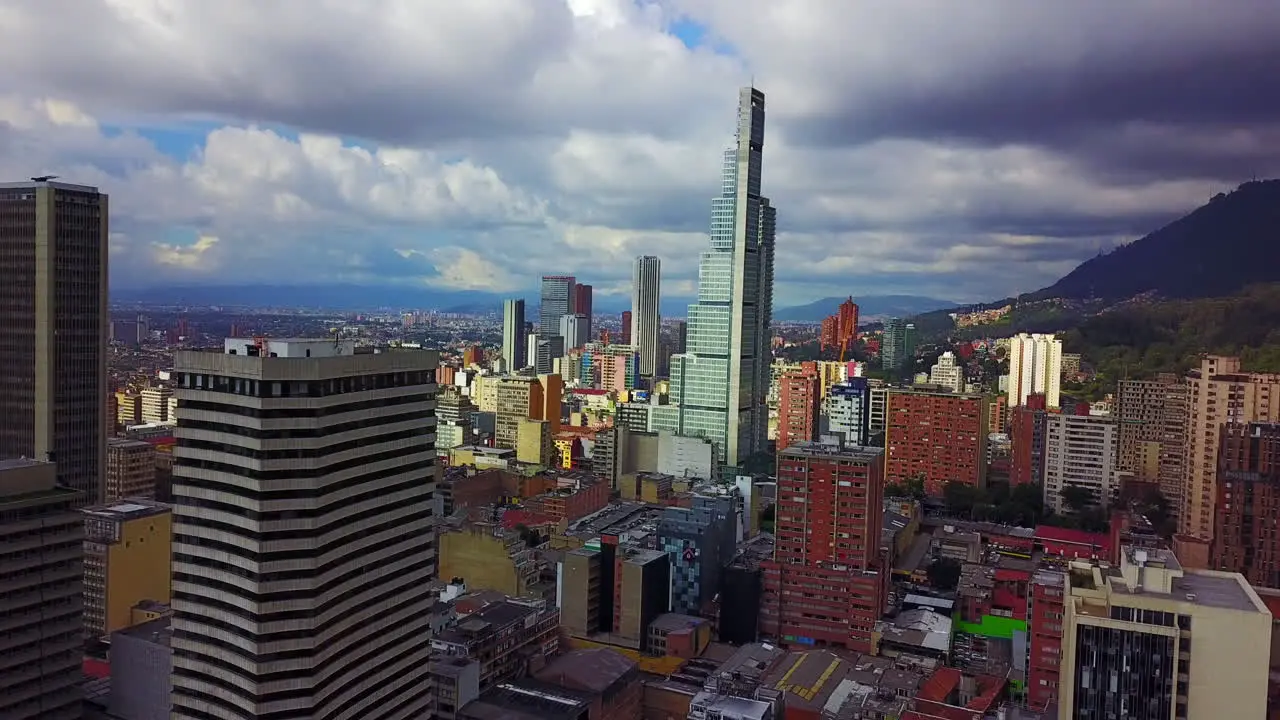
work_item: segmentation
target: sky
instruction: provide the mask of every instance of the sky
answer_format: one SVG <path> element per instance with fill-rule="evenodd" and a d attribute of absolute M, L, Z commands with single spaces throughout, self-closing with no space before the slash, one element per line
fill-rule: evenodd
<path fill-rule="evenodd" d="M 0 167 L 15 180 L 44 173 L 99 187 L 112 197 L 111 269 L 113 287 L 360 283 L 525 294 L 542 274 L 574 274 L 604 294 L 629 295 L 632 258 L 645 253 L 663 258 L 663 295 L 693 295 L 722 153 L 733 134 L 737 88 L 752 82 L 768 96 L 763 191 L 778 208 L 775 304 L 798 304 L 829 296 L 903 293 L 974 303 L 1038 289 L 1100 251 L 1141 236 L 1250 178 L 1280 175 L 1280 4 L 1270 0 L 1081 0 L 1070 2 L 915 0 L 367 0 L 0 0 Z"/>

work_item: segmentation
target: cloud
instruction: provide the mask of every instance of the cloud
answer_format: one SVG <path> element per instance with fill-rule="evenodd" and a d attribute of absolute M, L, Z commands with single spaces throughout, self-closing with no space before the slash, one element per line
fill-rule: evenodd
<path fill-rule="evenodd" d="M 736 88 L 753 78 L 768 95 L 764 190 L 779 208 L 778 303 L 835 295 L 907 292 L 967 300 L 991 299 L 1047 285 L 1082 259 L 1143 234 L 1249 177 L 1280 174 L 1280 99 L 1268 84 L 1280 69 L 1280 5 L 1250 0 L 1208 5 L 1198 0 L 1135 0 L 1126 4 L 921 1 L 886 5 L 858 0 L 474 0 L 437 9 L 412 0 L 285 0 L 264 4 L 240 0 L 46 0 L 11 4 L 0 20 L 0 61 L 9 71 L 0 106 L 0 166 L 100 186 L 112 195 L 116 286 L 282 281 L 315 282 L 398 283 L 452 289 L 529 293 L 542 273 L 574 273 L 602 293 L 627 294 L 635 255 L 660 255 L 666 294 L 692 293 L 724 147 L 733 129 Z"/>

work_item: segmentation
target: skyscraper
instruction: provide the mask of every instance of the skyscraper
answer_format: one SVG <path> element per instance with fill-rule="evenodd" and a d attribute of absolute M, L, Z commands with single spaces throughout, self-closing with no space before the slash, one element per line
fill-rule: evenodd
<path fill-rule="evenodd" d="M 579 284 L 574 287 L 572 307 L 571 312 L 585 316 L 584 331 L 588 342 L 594 338 L 592 333 L 593 329 L 592 317 L 593 307 L 593 285 Z"/>
<path fill-rule="evenodd" d="M 1049 409 L 1059 408 L 1062 367 L 1062 342 L 1052 335 L 1020 333 L 1010 340 L 1009 353 L 1010 366 L 1008 388 L 1008 407 L 1017 407 L 1025 404 L 1029 394 L 1044 394 Z"/>
<path fill-rule="evenodd" d="M 755 88 L 741 88 L 739 98 L 736 144 L 724 152 L 721 195 L 713 200 L 710 249 L 703 253 L 700 260 L 698 302 L 689 307 L 686 353 L 672 357 L 670 395 L 674 403 L 654 408 L 654 428 L 713 440 L 726 471 L 731 473 L 745 458 L 767 448 L 767 397 L 769 382 L 769 330 L 771 322 L 776 211 L 760 193 L 766 98 Z"/>
<path fill-rule="evenodd" d="M 563 347 L 565 351 L 575 348 L 581 348 L 588 343 L 590 323 L 589 318 L 577 312 L 563 315 L 560 321 L 560 335 L 563 339 Z"/>
<path fill-rule="evenodd" d="M 651 377 L 656 372 L 660 319 L 659 301 L 660 297 L 660 258 L 653 256 L 641 256 L 636 258 L 633 271 L 632 315 L 633 319 L 632 336 L 625 340 L 637 349 L 640 359 L 640 372 L 642 376 Z"/>
<path fill-rule="evenodd" d="M 539 324 L 537 332 L 539 341 L 550 341 L 560 335 L 560 323 L 563 316 L 573 311 L 574 289 L 577 280 L 572 276 L 543 276 L 541 287 L 539 315 Z M 540 352 L 535 359 L 537 373 L 548 373 L 552 371 L 552 364 L 559 356 Z"/>
<path fill-rule="evenodd" d="M 630 344 L 630 340 L 632 331 L 632 311 L 623 311 L 621 314 L 621 324 L 619 344 Z"/>
<path fill-rule="evenodd" d="M 899 371 L 905 360 L 905 323 L 901 318 L 893 317 L 884 322 L 880 352 L 882 367 L 886 371 Z"/>
<path fill-rule="evenodd" d="M 223 352 L 183 351 L 174 358 L 179 407 L 174 472 L 172 717 L 180 719 L 285 717 L 385 719 L 424 716 L 429 702 L 428 669 L 435 597 L 427 584 L 437 575 L 434 528 L 436 351 L 356 347 L 350 341 L 318 340 L 226 341 Z"/>
<path fill-rule="evenodd" d="M 80 492 L 80 504 L 101 503 L 106 457 L 105 397 L 106 393 L 108 198 L 94 187 L 59 183 L 40 178 L 28 182 L 0 183 L 0 293 L 0 374 L 7 382 L 0 398 L 0 458 L 24 457 L 57 463 L 58 484 Z"/>
<path fill-rule="evenodd" d="M 525 367 L 527 363 L 525 355 L 526 342 L 524 338 L 525 324 L 525 304 L 523 299 L 508 299 L 504 301 L 503 316 L 502 357 L 506 361 L 508 370 L 513 371 Z"/>

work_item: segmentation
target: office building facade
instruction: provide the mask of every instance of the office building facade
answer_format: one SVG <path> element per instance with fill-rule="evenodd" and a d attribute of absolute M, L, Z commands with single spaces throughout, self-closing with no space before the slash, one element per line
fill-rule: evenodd
<path fill-rule="evenodd" d="M 71 720 L 80 718 L 83 646 L 82 625 L 82 563 L 83 521 L 74 508 L 82 504 L 79 492 L 57 485 L 57 470 L 52 464 L 26 459 L 0 459 L 0 600 L 0 704 L 0 717 L 27 720 Z"/>
<path fill-rule="evenodd" d="M 100 503 L 106 457 L 106 375 L 109 208 L 107 196 L 94 187 L 52 182 L 42 178 L 20 183 L 0 183 L 0 301 L 0 375 L 10 381 L 0 398 L 0 457 L 27 457 L 56 463 L 60 485 L 79 491 L 85 505 Z"/>
<path fill-rule="evenodd" d="M 146 600 L 167 605 L 171 599 L 171 563 L 172 513 L 167 505 L 140 498 L 132 498 L 127 501 L 84 509 L 84 626 L 86 636 L 99 638 L 131 625 L 134 606 Z"/>
<path fill-rule="evenodd" d="M 582 348 L 588 343 L 590 328 L 589 318 L 582 314 L 574 312 L 561 317 L 559 334 L 562 339 L 563 347 L 566 351 L 577 348 Z"/>
<path fill-rule="evenodd" d="M 554 360 L 564 355 L 563 340 L 557 350 L 554 342 L 560 337 L 561 318 L 574 312 L 573 303 L 575 295 L 576 279 L 572 276 L 543 276 L 541 282 L 539 317 L 537 332 L 539 344 L 535 359 L 537 373 L 552 373 Z M 544 349 L 543 342 L 548 343 Z"/>
<path fill-rule="evenodd" d="M 640 256 L 635 259 L 633 270 L 632 320 L 632 332 L 630 338 L 624 338 L 624 342 L 628 342 L 638 350 L 641 376 L 651 377 L 655 374 L 657 367 L 660 321 L 660 277 L 661 267 L 660 258 L 653 256 Z"/>
<path fill-rule="evenodd" d="M 768 418 L 766 400 L 768 392 L 776 211 L 761 191 L 765 114 L 765 95 L 752 87 L 740 90 L 736 144 L 724 154 L 721 195 L 713 201 L 711 248 L 700 257 L 698 301 L 689 307 L 686 352 L 671 358 L 670 396 L 673 404 L 655 409 L 655 426 L 676 434 L 702 436 L 715 442 L 725 468 L 730 471 L 751 455 L 766 451 Z"/>
<path fill-rule="evenodd" d="M 671 559 L 671 611 L 691 615 L 699 615 L 708 610 L 719 587 L 721 572 L 733 558 L 736 548 L 739 507 L 737 496 L 695 494 L 689 508 L 667 508 L 661 517 L 658 528 L 658 545 Z"/>
<path fill-rule="evenodd" d="M 113 437 L 107 440 L 107 457 L 105 472 L 104 501 L 110 503 L 117 502 L 125 498 L 154 498 L 156 491 L 156 449 L 152 444 L 144 441 Z"/>
<path fill-rule="evenodd" d="M 846 444 L 863 447 L 869 443 L 870 433 L 870 386 L 865 378 L 855 377 L 832 386 L 823 402 L 824 407 L 822 432 L 836 435 Z"/>
<path fill-rule="evenodd" d="M 179 405 L 174 474 L 173 605 L 173 718 L 196 720 L 208 718 L 309 717 L 317 720 L 406 718 L 426 715 L 430 700 L 427 667 L 436 595 L 427 586 L 437 573 L 433 507 L 437 466 L 434 443 L 437 352 L 357 347 L 349 341 L 284 339 L 255 342 L 227 340 L 222 352 L 179 351 L 174 362 Z"/>
<path fill-rule="evenodd" d="M 593 316 L 593 286 L 588 284 L 575 284 L 571 311 L 585 317 L 585 337 L 584 342 L 594 339 Z"/>
<path fill-rule="evenodd" d="M 525 332 L 525 303 L 523 299 L 508 299 L 504 301 L 503 315 L 502 356 L 506 362 L 508 371 L 514 371 L 519 370 L 528 364 L 525 351 L 526 347 Z"/>

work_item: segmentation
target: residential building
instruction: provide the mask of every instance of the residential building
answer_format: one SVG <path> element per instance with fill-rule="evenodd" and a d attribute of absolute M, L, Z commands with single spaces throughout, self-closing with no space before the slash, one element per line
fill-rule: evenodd
<path fill-rule="evenodd" d="M 573 312 L 585 318 L 584 337 L 584 342 L 594 339 L 593 326 L 593 286 L 588 284 L 576 284 L 574 287 Z M 581 347 L 580 343 L 572 347 Z"/>
<path fill-rule="evenodd" d="M 633 326 L 633 315 L 632 311 L 622 311 L 620 318 L 620 328 L 619 335 L 623 340 L 629 344 Z"/>
<path fill-rule="evenodd" d="M 1162 374 L 1151 380 L 1121 380 L 1117 389 L 1116 416 L 1119 423 L 1119 470 L 1131 473 L 1142 482 L 1157 483 L 1162 493 L 1176 511 L 1182 506 L 1182 495 L 1186 480 L 1187 458 L 1187 428 L 1189 417 L 1188 386 L 1181 377 L 1173 374 Z"/>
<path fill-rule="evenodd" d="M 1245 424 L 1228 424 L 1221 429 L 1215 526 L 1211 550 L 1211 567 L 1217 570 L 1240 573 L 1254 586 L 1280 589 L 1280 541 L 1275 532 L 1275 508 L 1280 505 L 1280 424 L 1268 423 Z"/>
<path fill-rule="evenodd" d="M 693 496 L 690 507 L 671 507 L 664 510 L 658 525 L 658 546 L 669 555 L 672 567 L 671 594 L 671 611 L 691 615 L 700 615 L 709 607 L 719 587 L 722 570 L 732 559 L 736 551 L 739 505 L 739 498 L 735 495 L 710 495 L 698 493 Z"/>
<path fill-rule="evenodd" d="M 1063 571 L 1043 569 L 1034 572 L 1028 590 L 1028 623 L 1027 702 L 1031 708 L 1042 710 L 1058 699 L 1062 657 L 1063 625 L 1066 579 Z"/>
<path fill-rule="evenodd" d="M 1044 479 L 1045 459 L 1045 434 L 1048 413 L 1044 396 L 1040 394 L 1028 395 L 1027 404 L 1010 409 L 1009 432 L 1011 457 L 1010 462 L 1010 483 L 1014 486 L 1026 484 L 1042 484 Z"/>
<path fill-rule="evenodd" d="M 515 371 L 526 367 L 529 363 L 525 352 L 526 348 L 525 329 L 525 303 L 523 299 L 513 298 L 503 301 L 502 357 L 506 362 L 508 371 Z"/>
<path fill-rule="evenodd" d="M 1010 339 L 1009 356 L 1008 406 L 1013 407 L 1024 405 L 1029 395 L 1042 393 L 1045 397 L 1049 409 L 1059 408 L 1062 371 L 1062 343 L 1054 335 L 1021 333 Z"/>
<path fill-rule="evenodd" d="M 640 387 L 640 356 L 633 345 L 619 344 L 587 343 L 581 358 L 580 376 L 584 384 L 603 390 L 623 393 Z"/>
<path fill-rule="evenodd" d="M 529 418 L 522 418 L 518 421 L 516 442 L 514 448 L 516 452 L 516 458 L 518 462 L 536 465 L 550 466 L 554 464 L 555 447 L 550 422 Z"/>
<path fill-rule="evenodd" d="M 84 628 L 86 636 L 100 638 L 132 624 L 132 610 L 139 602 L 150 601 L 168 604 L 171 599 L 171 562 L 172 514 L 169 506 L 145 499 L 131 498 L 118 503 L 84 509 Z"/>
<path fill-rule="evenodd" d="M 468 396 L 462 394 L 461 389 L 456 386 L 443 386 L 437 401 L 437 449 L 448 449 L 468 444 L 471 439 L 471 416 L 477 409 Z"/>
<path fill-rule="evenodd" d="M 58 474 L 53 464 L 27 459 L 0 459 L 0 587 L 4 587 L 0 605 L 4 610 L 0 635 L 0 717 L 39 720 L 71 720 L 81 718 L 82 646 L 82 555 L 83 521 L 74 508 L 81 504 L 79 491 L 57 485 Z"/>
<path fill-rule="evenodd" d="M 1188 473 L 1186 488 L 1182 495 L 1183 512 L 1179 515 L 1179 533 L 1185 537 L 1179 557 L 1190 567 L 1208 567 L 1208 546 L 1212 539 L 1217 492 L 1218 450 L 1220 446 L 1220 428 L 1224 425 L 1280 421 L 1280 374 L 1244 373 L 1238 357 L 1209 356 L 1202 359 L 1200 368 L 1187 374 L 1189 414 L 1187 440 Z"/>
<path fill-rule="evenodd" d="M 557 352 L 553 343 L 560 335 L 561 317 L 573 313 L 574 288 L 577 280 L 572 276 L 543 276 L 541 286 L 539 321 L 537 333 L 539 343 L 536 369 L 537 373 L 551 373 L 554 369 L 552 362 L 563 355 L 565 349 L 562 345 Z"/>
<path fill-rule="evenodd" d="M 655 256 L 640 256 L 635 259 L 633 270 L 632 316 L 633 321 L 632 334 L 623 340 L 635 348 L 639 356 L 639 373 L 645 377 L 652 377 L 656 373 L 660 322 L 660 284 L 661 266 L 660 259 Z"/>
<path fill-rule="evenodd" d="M 882 366 L 886 372 L 893 373 L 902 369 L 907 360 L 905 349 L 906 334 L 905 332 L 906 322 L 901 318 L 894 317 L 884 321 L 880 353 Z"/>
<path fill-rule="evenodd" d="M 776 446 L 779 452 L 792 444 L 816 441 L 819 429 L 820 405 L 819 398 L 820 390 L 819 379 L 814 375 L 801 372 L 785 374 L 779 381 L 780 391 L 779 416 Z"/>
<path fill-rule="evenodd" d="M 852 297 L 848 297 L 839 307 L 837 312 L 836 333 L 837 342 L 847 349 L 856 343 L 859 314 L 859 306 L 853 302 Z"/>
<path fill-rule="evenodd" d="M 520 423 L 528 419 L 539 419 L 544 411 L 544 402 L 542 386 L 537 377 L 517 376 L 498 378 L 495 415 L 495 432 L 494 443 L 496 447 L 516 449 L 518 443 Z"/>
<path fill-rule="evenodd" d="M 878 448 L 845 448 L 813 442 L 791 446 L 778 454 L 775 550 L 772 559 L 763 563 L 764 595 L 760 620 L 762 633 L 788 644 L 841 646 L 858 652 L 871 652 L 874 647 L 873 633 L 886 603 L 887 577 L 880 563 L 884 453 Z"/>
<path fill-rule="evenodd" d="M 953 352 L 947 351 L 941 355 L 936 363 L 931 368 L 929 378 L 930 384 L 945 387 L 955 392 L 963 392 L 965 388 L 965 368 L 959 364 Z"/>
<path fill-rule="evenodd" d="M 537 376 L 538 383 L 541 387 L 541 406 L 534 409 L 532 418 L 548 423 L 550 431 L 553 435 L 559 432 L 562 428 L 564 387 L 562 375 L 554 374 L 546 374 Z"/>
<path fill-rule="evenodd" d="M 666 552 L 620 545 L 615 556 L 615 581 L 613 603 L 614 608 L 612 633 L 617 637 L 643 646 L 647 639 L 650 626 L 658 617 L 668 612 L 671 598 L 671 559 Z"/>
<path fill-rule="evenodd" d="M 105 477 L 104 498 L 107 503 L 115 503 L 127 497 L 155 498 L 156 490 L 156 450 L 152 444 L 144 441 L 113 437 L 107 440 L 107 459 L 105 467 Z"/>
<path fill-rule="evenodd" d="M 87 505 L 101 503 L 107 436 L 103 398 L 106 392 L 107 302 L 108 197 L 94 187 L 51 182 L 51 178 L 35 178 L 28 182 L 0 184 L 0 278 L 0 375 L 7 381 L 0 399 L 0 458 L 32 458 L 56 463 L 59 485 L 81 492 L 79 501 Z"/>
<path fill-rule="evenodd" d="M 1101 720 L 1118 716 L 1131 720 L 1194 720 L 1219 717 L 1262 718 L 1266 713 L 1270 644 L 1258 639 L 1270 637 L 1273 619 L 1262 600 L 1239 574 L 1184 569 L 1171 551 L 1127 547 L 1122 550 L 1119 567 L 1071 562 L 1067 576 L 1058 707 L 1061 720 Z"/>
<path fill-rule="evenodd" d="M 482 605 L 473 612 L 461 615 L 455 624 L 431 639 L 429 711 L 423 716 L 444 720 L 460 717 L 459 710 L 491 688 L 523 677 L 531 666 L 536 667 L 545 663 L 558 652 L 560 611 L 542 600 L 507 598 Z"/>
<path fill-rule="evenodd" d="M 140 394 L 126 391 L 120 391 L 115 394 L 117 407 L 116 424 L 124 427 L 142 424 L 141 398 Z"/>
<path fill-rule="evenodd" d="M 826 396 L 823 406 L 821 434 L 830 434 L 838 436 L 844 443 L 857 446 L 867 445 L 870 441 L 870 399 L 871 389 L 866 378 L 855 377 L 833 386 Z"/>
<path fill-rule="evenodd" d="M 923 477 L 926 494 L 940 498 L 947 483 L 956 482 L 980 488 L 984 482 L 988 418 L 988 405 L 981 395 L 918 388 L 892 389 L 888 391 L 886 415 L 886 450 L 884 465 L 886 484 L 903 484 L 917 477 Z"/>
<path fill-rule="evenodd" d="M 886 428 L 886 418 L 889 387 L 879 380 L 867 380 L 870 387 L 869 433 L 873 435 L 884 432 Z"/>
<path fill-rule="evenodd" d="M 172 423 L 173 419 L 169 412 L 170 400 L 174 397 L 173 392 L 170 388 L 162 386 L 144 388 L 140 393 L 143 423 L 167 424 Z"/>
<path fill-rule="evenodd" d="M 257 717 L 279 713 L 322 720 L 356 717 L 371 720 L 426 715 L 430 703 L 427 662 L 437 598 L 427 584 L 437 575 L 433 508 L 437 468 L 434 442 L 437 351 L 359 346 L 341 339 L 273 339 L 250 343 L 229 338 L 222 352 L 178 351 L 174 373 L 180 405 L 173 475 L 173 718 Z M 226 624 L 234 619 L 237 653 L 226 652 Z M 230 685 L 217 679 L 239 677 Z"/>
<path fill-rule="evenodd" d="M 747 458 L 767 449 L 768 415 L 766 405 L 769 377 L 776 209 L 760 194 L 765 120 L 765 94 L 753 88 L 740 89 L 736 143 L 723 157 L 721 195 L 713 200 L 711 246 L 700 259 L 698 302 L 688 309 L 689 328 L 686 353 L 671 357 L 670 404 L 654 408 L 654 427 L 677 434 L 708 437 L 715 442 L 726 471 L 731 472 Z"/>
<path fill-rule="evenodd" d="M 1073 415 L 1051 413 L 1045 417 L 1044 504 L 1060 514 L 1068 509 L 1063 501 L 1063 494 L 1067 487 L 1078 487 L 1089 491 L 1093 503 L 1106 508 L 1118 494 L 1120 482 L 1117 467 L 1119 444 L 1119 427 L 1115 418 L 1103 416 Z"/>

